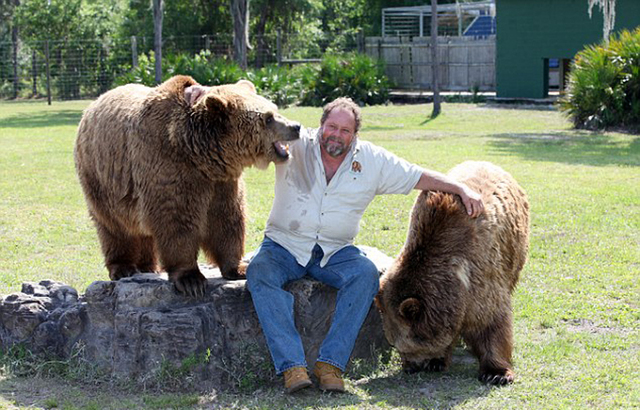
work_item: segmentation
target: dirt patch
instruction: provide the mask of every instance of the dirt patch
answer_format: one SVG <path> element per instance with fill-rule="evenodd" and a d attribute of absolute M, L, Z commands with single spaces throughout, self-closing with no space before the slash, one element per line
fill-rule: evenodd
<path fill-rule="evenodd" d="M 573 332 L 587 333 L 594 334 L 621 334 L 626 333 L 624 330 L 603 326 L 596 324 L 593 320 L 586 319 L 580 318 L 582 319 L 576 319 L 564 320 L 568 331 Z"/>

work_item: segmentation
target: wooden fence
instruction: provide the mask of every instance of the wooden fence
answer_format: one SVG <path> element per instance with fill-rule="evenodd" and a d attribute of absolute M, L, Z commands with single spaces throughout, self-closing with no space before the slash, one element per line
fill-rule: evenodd
<path fill-rule="evenodd" d="M 494 91 L 496 87 L 495 76 L 495 62 L 496 46 L 495 35 L 485 39 L 476 39 L 472 37 L 448 37 L 440 38 L 438 46 L 439 68 L 439 81 L 440 89 L 444 91 L 469 91 L 475 89 L 479 91 Z M 386 73 L 398 88 L 431 89 L 432 80 L 431 43 L 430 37 L 366 37 L 365 48 L 367 54 L 372 57 L 382 59 L 386 64 Z"/>

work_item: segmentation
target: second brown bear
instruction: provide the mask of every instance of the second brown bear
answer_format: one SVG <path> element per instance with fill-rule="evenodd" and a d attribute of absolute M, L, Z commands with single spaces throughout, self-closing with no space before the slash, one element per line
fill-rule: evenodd
<path fill-rule="evenodd" d="M 245 215 L 241 176 L 244 167 L 255 165 L 266 167 L 270 161 L 287 161 L 288 155 L 285 142 L 299 138 L 300 124 L 290 121 L 279 115 L 274 104 L 256 94 L 253 84 L 243 80 L 235 84 L 213 87 L 192 107 L 185 98 L 185 89 L 197 83 L 190 77 L 176 76 L 154 88 L 131 84 L 107 92 L 85 110 L 79 127 L 75 150 L 76 167 L 91 217 L 95 223 L 110 277 L 114 281 L 138 272 L 155 271 L 159 260 L 178 290 L 183 294 L 198 296 L 204 293 L 206 281 L 197 264 L 198 251 L 202 248 L 209 261 L 218 265 L 224 278 L 235 279 L 244 273 L 240 261 L 244 251 Z"/>
<path fill-rule="evenodd" d="M 384 330 L 388 340 L 400 353 L 405 371 L 443 371 L 450 365 L 453 348 L 461 337 L 480 362 L 479 380 L 491 384 L 505 384 L 513 382 L 512 357 L 513 339 L 511 298 L 526 260 L 529 240 L 529 206 L 525 192 L 509 174 L 495 165 L 485 162 L 466 162 L 449 171 L 449 176 L 480 193 L 484 201 L 485 211 L 475 219 L 468 216 L 459 197 L 439 192 L 424 192 L 419 195 L 413 208 L 407 241 L 398 258 L 381 279 L 381 289 L 375 301 L 382 314 Z"/>

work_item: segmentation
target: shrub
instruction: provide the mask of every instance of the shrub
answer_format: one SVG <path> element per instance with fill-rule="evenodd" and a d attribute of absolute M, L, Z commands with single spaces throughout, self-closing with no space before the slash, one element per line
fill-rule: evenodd
<path fill-rule="evenodd" d="M 182 74 L 191 76 L 199 83 L 205 85 L 217 85 L 229 83 L 233 83 L 246 76 L 243 70 L 235 63 L 230 61 L 225 58 L 214 58 L 209 51 L 203 51 L 191 57 L 185 54 L 169 54 L 163 57 L 162 66 L 162 79 L 163 81 L 175 75 Z M 116 84 L 121 85 L 131 83 L 138 83 L 150 86 L 155 86 L 155 60 L 151 51 L 149 57 L 143 54 L 138 57 L 138 65 L 116 79 Z"/>
<path fill-rule="evenodd" d="M 384 73 L 384 68 L 382 64 L 363 54 L 350 53 L 345 55 L 325 55 L 318 70 L 310 66 L 303 75 L 304 89 L 305 93 L 302 100 L 302 105 L 321 106 L 338 97 L 345 96 L 352 98 L 355 102 L 361 105 L 371 105 L 384 103 L 388 100 L 389 82 Z"/>
<path fill-rule="evenodd" d="M 272 101 L 281 108 L 292 104 L 299 100 L 302 90 L 302 81 L 299 73 L 301 67 L 288 68 L 286 67 L 279 67 L 275 65 L 270 65 L 253 72 L 247 72 L 247 78 L 255 84 L 259 93 Z"/>
<path fill-rule="evenodd" d="M 182 54 L 167 55 L 163 59 L 163 81 L 177 74 L 191 75 L 198 83 L 205 85 L 215 85 L 233 83 L 243 78 L 248 79 L 254 83 L 260 94 L 268 98 L 281 107 L 297 103 L 313 106 L 321 106 L 338 97 L 345 96 L 351 97 L 359 105 L 370 105 L 384 103 L 388 100 L 389 82 L 384 73 L 384 67 L 367 56 L 359 54 L 331 55 L 325 57 L 320 66 L 311 64 L 291 67 L 280 67 L 272 65 L 253 71 L 244 71 L 235 63 L 225 58 L 216 58 L 207 50 L 193 56 Z M 150 86 L 155 86 L 155 64 L 152 52 L 150 56 L 139 55 L 138 66 L 117 78 L 116 84 L 138 83 Z"/>
<path fill-rule="evenodd" d="M 246 74 L 236 63 L 225 58 L 217 58 L 207 50 L 199 53 L 191 57 L 187 55 L 183 54 L 172 56 L 168 62 L 167 78 L 180 74 L 189 75 L 193 77 L 198 83 L 211 86 L 225 84 L 234 83 L 242 78 L 246 78 Z"/>
<path fill-rule="evenodd" d="M 602 44 L 590 46 L 578 53 L 573 63 L 566 95 L 560 102 L 561 108 L 571 119 L 577 128 L 599 129 L 611 127 L 621 127 L 640 130 L 640 27 L 632 32 L 626 30 L 617 35 L 612 36 L 608 45 Z"/>
<path fill-rule="evenodd" d="M 155 78 L 155 64 L 153 56 L 153 52 L 151 52 L 149 56 L 142 54 L 138 56 L 138 65 L 132 68 L 123 74 L 117 77 L 115 81 L 115 85 L 122 85 L 132 83 L 142 84 L 148 86 L 152 86 L 156 85 Z M 163 61 L 163 73 L 165 70 L 165 65 Z"/>

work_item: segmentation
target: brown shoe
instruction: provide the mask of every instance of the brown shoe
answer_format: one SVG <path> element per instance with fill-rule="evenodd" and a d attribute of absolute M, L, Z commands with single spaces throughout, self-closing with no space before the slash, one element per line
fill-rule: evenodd
<path fill-rule="evenodd" d="M 344 392 L 345 390 L 344 382 L 342 378 L 342 371 L 336 367 L 330 364 L 322 362 L 316 362 L 314 373 L 319 381 L 319 388 L 322 390 L 329 391 Z"/>
<path fill-rule="evenodd" d="M 285 388 L 286 392 L 290 394 L 297 391 L 309 386 L 313 383 L 310 380 L 306 370 L 304 367 L 295 367 L 290 369 L 289 369 L 284 372 L 284 380 Z"/>

